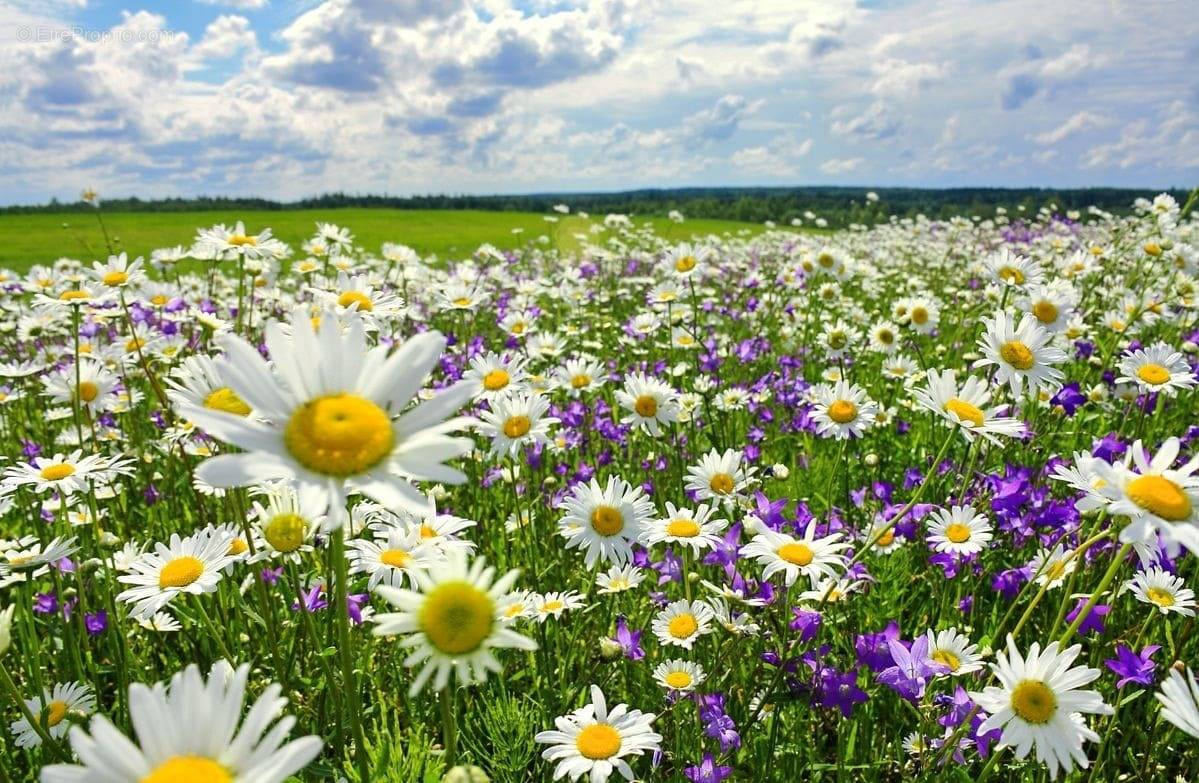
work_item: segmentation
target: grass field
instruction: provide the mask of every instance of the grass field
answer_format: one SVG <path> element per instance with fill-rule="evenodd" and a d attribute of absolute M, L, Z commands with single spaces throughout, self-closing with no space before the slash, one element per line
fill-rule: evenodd
<path fill-rule="evenodd" d="M 574 235 L 587 232 L 591 220 L 571 215 L 551 224 L 537 213 L 427 210 L 351 209 L 340 210 L 144 213 L 103 213 L 104 224 L 114 244 L 132 256 L 147 255 L 156 248 L 191 244 L 197 228 L 242 220 L 252 233 L 269 226 L 276 236 L 296 248 L 314 233 L 316 221 L 333 222 L 351 229 L 360 247 L 376 253 L 384 241 L 407 244 L 421 253 L 453 258 L 466 256 L 484 242 L 503 248 L 518 247 L 546 233 L 563 250 L 575 249 L 580 242 Z M 21 271 L 36 263 L 49 263 L 64 255 L 89 262 L 104 255 L 105 240 L 98 221 L 93 213 L 0 215 L 0 265 Z M 664 218 L 642 218 L 636 223 L 651 222 L 660 235 L 676 241 L 699 235 L 746 231 L 758 233 L 764 229 L 761 225 L 721 220 L 690 220 L 679 225 Z"/>

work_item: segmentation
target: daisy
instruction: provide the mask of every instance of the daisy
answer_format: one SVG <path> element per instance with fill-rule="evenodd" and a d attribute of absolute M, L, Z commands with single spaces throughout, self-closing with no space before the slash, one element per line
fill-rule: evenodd
<path fill-rule="evenodd" d="M 959 388 L 955 370 L 938 371 L 930 368 L 927 372 L 928 384 L 926 388 L 914 390 L 913 395 L 919 405 L 941 417 L 948 425 L 960 428 L 967 441 L 972 441 L 976 435 L 981 435 L 992 443 L 999 444 L 1001 440 L 996 436 L 1017 437 L 1023 434 L 1025 428 L 1022 420 L 998 415 L 1007 410 L 1005 405 L 987 407 L 991 399 L 991 393 L 986 382 L 978 377 L 969 377 Z"/>
<path fill-rule="evenodd" d="M 1194 592 L 1187 588 L 1184 580 L 1159 568 L 1155 567 L 1137 573 L 1134 578 L 1125 584 L 1125 589 L 1132 591 L 1137 600 L 1157 607 L 1161 614 L 1165 615 L 1171 612 L 1190 617 L 1195 615 L 1194 606 L 1196 605 Z"/>
<path fill-rule="evenodd" d="M 711 249 L 691 245 L 687 243 L 683 243 L 672 249 L 666 254 L 665 263 L 668 269 L 679 278 L 686 278 L 702 273 L 705 262 L 711 257 L 712 253 Z"/>
<path fill-rule="evenodd" d="M 1023 314 L 1018 325 L 1014 323 L 1005 311 L 997 311 L 993 318 L 983 318 L 985 330 L 978 344 L 984 357 L 973 363 L 975 368 L 992 366 L 996 368 L 996 381 L 1000 384 L 1008 384 L 1014 397 L 1019 396 L 1026 382 L 1030 394 L 1036 394 L 1040 389 L 1053 390 L 1060 386 L 1063 373 L 1051 365 L 1068 360 L 1065 353 L 1051 344 L 1052 335 L 1040 325 L 1036 317 L 1028 313 Z"/>
<path fill-rule="evenodd" d="M 158 611 L 150 617 L 139 617 L 134 619 L 143 629 L 161 633 L 178 632 L 183 628 L 170 612 L 162 611 Z"/>
<path fill-rule="evenodd" d="M 1039 585 L 1047 585 L 1049 589 L 1055 589 L 1063 584 L 1067 576 L 1075 571 L 1078 562 L 1078 558 L 1069 558 L 1060 542 L 1051 550 L 1043 546 L 1027 565 L 1029 572 L 1034 575 L 1034 582 Z"/>
<path fill-rule="evenodd" d="M 530 598 L 533 619 L 543 623 L 550 617 L 560 617 L 565 611 L 578 609 L 585 606 L 583 596 L 574 591 L 565 592 L 550 592 L 543 595 L 533 594 Z"/>
<path fill-rule="evenodd" d="M 173 533 L 168 544 L 156 543 L 154 551 L 140 555 L 129 566 L 128 573 L 118 577 L 118 581 L 132 586 L 116 596 L 117 600 L 132 604 L 132 615 L 146 619 L 162 609 L 180 594 L 199 595 L 216 591 L 222 570 L 237 558 L 230 553 L 230 539 L 223 535 L 214 535 L 202 531 L 185 538 Z"/>
<path fill-rule="evenodd" d="M 899 331 L 897 325 L 889 321 L 882 321 L 872 328 L 870 334 L 870 347 L 872 351 L 888 354 L 894 353 L 899 348 Z"/>
<path fill-rule="evenodd" d="M 689 492 L 693 492 L 698 500 L 710 500 L 720 503 L 730 509 L 754 481 L 755 467 L 745 465 L 742 452 L 734 449 L 727 449 L 722 453 L 712 449 L 703 456 L 698 465 L 689 466 L 685 480 L 685 489 Z"/>
<path fill-rule="evenodd" d="M 47 571 L 47 566 L 58 563 L 64 559 L 70 557 L 78 551 L 77 541 L 75 537 L 65 538 L 57 537 L 44 545 L 33 536 L 19 540 L 13 547 L 0 547 L 3 551 L 3 559 L 0 563 L 0 571 L 12 571 L 17 570 L 29 572 L 32 576 L 40 576 Z"/>
<path fill-rule="evenodd" d="M 488 672 L 501 672 L 501 666 L 491 650 L 498 648 L 536 650 L 538 644 L 500 624 L 500 602 L 509 593 L 520 572 L 513 570 L 496 580 L 494 567 L 487 567 L 484 558 L 479 558 L 469 565 L 464 553 L 457 551 L 431 569 L 412 572 L 417 590 L 380 585 L 376 593 L 400 611 L 376 615 L 374 634 L 380 636 L 403 635 L 400 646 L 411 651 L 404 661 L 406 667 L 421 667 L 410 688 L 409 694 L 415 697 L 432 678 L 434 691 L 446 689 L 452 675 L 463 685 L 484 681 Z"/>
<path fill-rule="evenodd" d="M 526 386 L 525 380 L 526 376 L 522 360 L 518 358 L 506 359 L 495 353 L 476 356 L 471 360 L 471 366 L 463 378 L 472 384 L 472 391 L 475 399 L 492 399 L 499 396 L 524 390 Z"/>
<path fill-rule="evenodd" d="M 1040 267 L 1030 258 L 1013 253 L 1010 249 L 1002 247 L 986 259 L 986 265 L 994 280 L 1000 284 L 1019 288 L 1039 286 L 1043 280 L 1043 273 Z"/>
<path fill-rule="evenodd" d="M 378 288 L 371 283 L 365 275 L 349 275 L 345 271 L 339 272 L 335 291 L 330 292 L 317 289 L 311 289 L 316 296 L 339 315 L 344 317 L 348 312 L 352 311 L 362 316 L 366 324 L 377 328 L 379 324 L 389 324 L 407 314 L 407 306 L 403 299 L 395 294 Z"/>
<path fill-rule="evenodd" d="M 435 544 L 422 537 L 420 529 L 395 527 L 376 533 L 373 539 L 355 539 L 348 542 L 347 547 L 351 573 L 365 573 L 369 575 L 368 590 L 374 591 L 379 584 L 397 588 L 402 588 L 406 577 L 410 585 L 415 585 L 414 573 L 438 565 L 445 557 L 444 551 Z"/>
<path fill-rule="evenodd" d="M 534 331 L 536 316 L 533 311 L 525 310 L 515 310 L 508 313 L 498 324 L 505 333 L 518 338 L 525 337 Z"/>
<path fill-rule="evenodd" d="M 644 431 L 655 436 L 661 433 L 660 425 L 677 421 L 680 410 L 677 392 L 669 385 L 657 379 L 641 373 L 635 373 L 627 377 L 623 388 L 617 391 L 615 395 L 618 403 L 629 412 L 621 419 L 622 423 L 639 426 Z"/>
<path fill-rule="evenodd" d="M 219 370 L 213 359 L 205 355 L 194 355 L 184 359 L 167 380 L 167 395 L 178 410 L 191 405 L 241 416 L 248 416 L 252 409 L 222 381 Z"/>
<path fill-rule="evenodd" d="M 322 742 L 316 735 L 284 742 L 295 720 L 291 716 L 275 722 L 286 703 L 278 684 L 270 684 L 241 719 L 250 666 L 245 663 L 235 671 L 224 661 L 217 663 L 206 679 L 194 664 L 174 676 L 168 686 L 135 684 L 130 687 L 128 704 L 139 744 L 126 739 L 104 716 L 93 717 L 88 732 L 78 726 L 70 732 L 70 743 L 81 764 L 53 764 L 42 769 L 41 783 L 80 783 L 85 780 L 109 783 L 169 783 L 181 781 L 252 781 L 256 783 L 281 783 L 301 770 L 321 752 Z"/>
<path fill-rule="evenodd" d="M 974 555 L 986 548 L 993 537 L 993 527 L 986 517 L 977 513 L 973 507 L 955 505 L 947 509 L 937 509 L 928 516 L 928 534 L 926 541 L 937 552 L 947 552 L 963 555 Z"/>
<path fill-rule="evenodd" d="M 690 601 L 683 599 L 668 604 L 652 621 L 651 628 L 661 644 L 679 646 L 690 650 L 699 638 L 713 631 L 712 622 L 715 614 L 708 604 L 702 601 Z"/>
<path fill-rule="evenodd" d="M 570 396 L 578 397 L 585 393 L 598 389 L 605 381 L 607 377 L 607 371 L 602 363 L 594 359 L 583 357 L 568 360 L 554 372 L 554 379 L 558 387 L 567 391 Z"/>
<path fill-rule="evenodd" d="M 310 487 L 297 487 L 281 483 L 269 486 L 263 492 L 266 503 L 255 500 L 252 507 L 256 549 L 262 557 L 278 556 L 297 562 L 302 552 L 313 551 L 312 542 L 317 532 L 327 531 L 328 519 L 321 504 L 321 494 Z"/>
<path fill-rule="evenodd" d="M 638 540 L 647 522 L 654 513 L 653 505 L 640 486 L 634 487 L 622 479 L 611 476 L 602 488 L 594 476 L 588 484 L 577 484 L 560 504 L 566 513 L 558 522 L 559 534 L 565 538 L 567 549 L 585 549 L 585 565 L 590 570 L 599 559 L 617 565 L 623 565 L 631 559 L 632 544 Z"/>
<path fill-rule="evenodd" d="M 902 320 L 918 334 L 930 334 L 938 327 L 940 315 L 940 308 L 936 300 L 926 297 L 911 297 L 901 301 L 903 311 Z"/>
<path fill-rule="evenodd" d="M 1084 740 L 1099 741 L 1099 736 L 1088 728 L 1080 718 L 1083 713 L 1109 715 L 1113 712 L 1097 691 L 1079 689 L 1101 676 L 1100 670 L 1083 666 L 1071 666 L 1082 650 L 1079 644 L 1059 652 L 1058 642 L 1050 643 L 1042 652 L 1039 644 L 1033 644 L 1027 657 L 1022 657 L 1009 633 L 1006 653 L 1000 650 L 991 669 L 1002 685 L 986 687 L 982 692 L 969 692 L 970 697 L 990 716 L 978 729 L 980 733 L 1002 728 L 1001 742 L 1012 747 L 1017 758 L 1022 759 L 1035 747 L 1038 760 L 1048 765 L 1051 779 L 1056 779 L 1059 768 L 1068 775 L 1076 763 L 1083 768 L 1090 766 L 1083 748 Z"/>
<path fill-rule="evenodd" d="M 980 670 L 983 666 L 982 657 L 978 652 L 978 645 L 970 642 L 969 638 L 953 627 L 940 631 L 928 630 L 926 634 L 928 642 L 928 658 L 947 668 L 949 676 L 960 676 Z"/>
<path fill-rule="evenodd" d="M 69 367 L 60 372 L 53 373 L 42 377 L 41 381 L 45 389 L 45 395 L 56 403 L 64 405 L 78 404 L 81 409 L 85 409 L 94 417 L 108 408 L 113 402 L 112 394 L 117 384 L 117 377 L 100 362 L 92 359 L 82 358 L 77 368 Z M 75 378 L 78 371 L 78 382 Z"/>
<path fill-rule="evenodd" d="M 617 594 L 637 587 L 644 581 L 645 575 L 641 569 L 631 564 L 610 566 L 606 572 L 598 573 L 595 580 L 599 594 Z"/>
<path fill-rule="evenodd" d="M 255 411 L 255 420 L 205 408 L 185 406 L 182 413 L 207 432 L 244 450 L 211 458 L 197 467 L 196 476 L 216 487 L 231 487 L 277 479 L 290 479 L 322 490 L 327 509 L 344 510 L 347 491 L 358 491 L 387 506 L 424 511 L 428 500 L 409 482 L 426 479 L 451 484 L 464 482 L 465 474 L 442 463 L 471 449 L 470 440 L 448 436 L 466 423 L 462 418 L 447 418 L 470 397 L 470 384 L 459 383 L 404 412 L 445 348 L 445 339 L 435 331 L 418 334 L 392 353 L 385 344 L 367 350 L 362 320 L 354 317 L 343 334 L 332 317 L 322 318 L 319 327 L 311 322 L 304 307 L 293 310 L 290 336 L 277 321 L 266 325 L 266 342 L 274 363 L 268 365 L 254 347 L 236 335 L 226 334 L 219 339 L 227 357 L 217 362 L 222 381 Z"/>
<path fill-rule="evenodd" d="M 1149 541 L 1155 533 L 1159 533 L 1176 548 L 1179 543 L 1192 552 L 1199 552 L 1199 477 L 1199 455 L 1179 467 L 1173 467 L 1180 450 L 1180 439 L 1172 437 L 1164 442 L 1152 459 L 1140 440 L 1135 442 L 1125 456 L 1125 461 L 1113 465 L 1098 460 L 1093 467 L 1103 484 L 1099 492 L 1109 500 L 1108 513 L 1112 515 L 1127 515 L 1131 521 L 1120 532 L 1121 542 Z"/>
<path fill-rule="evenodd" d="M 822 578 L 835 578 L 839 568 L 844 568 L 844 557 L 838 553 L 848 548 L 849 544 L 842 541 L 840 532 L 815 539 L 816 523 L 808 525 L 802 537 L 798 538 L 784 533 L 762 528 L 753 539 L 739 551 L 742 556 L 755 557 L 764 568 L 763 579 L 768 579 L 776 573 L 783 572 L 785 584 L 790 588 L 801 575 L 807 577 L 813 585 Z"/>
<path fill-rule="evenodd" d="M 41 698 L 25 699 L 25 705 L 29 712 L 51 738 L 57 740 L 65 736 L 72 725 L 67 715 L 88 716 L 96 710 L 96 700 L 90 686 L 76 682 L 56 684 L 52 690 L 44 689 Z M 42 738 L 27 719 L 23 717 L 10 724 L 10 731 L 15 738 L 15 746 L 22 748 L 32 748 L 42 745 Z"/>
<path fill-rule="evenodd" d="M 716 622 L 728 632 L 736 636 L 756 636 L 761 630 L 759 626 L 747 612 L 733 613 L 729 603 L 722 597 L 712 597 L 710 601 Z M 761 599 L 751 599 L 747 601 L 742 597 L 740 602 L 752 605 Z M 733 596 L 734 601 L 739 597 Z"/>
<path fill-rule="evenodd" d="M 847 599 L 849 595 L 859 591 L 863 585 L 863 580 L 846 577 L 824 577 L 814 583 L 811 589 L 802 591 L 797 598 L 797 602 L 830 603 L 842 601 Z"/>
<path fill-rule="evenodd" d="M 591 685 L 591 703 L 555 720 L 556 730 L 538 732 L 535 742 L 550 745 L 542 753 L 542 758 L 556 763 L 554 779 L 567 778 L 574 782 L 586 776 L 591 783 L 604 783 L 615 771 L 630 782 L 636 777 L 626 758 L 659 751 L 662 736 L 652 731 L 652 724 L 656 716 L 652 713 L 644 713 L 620 704 L 609 712 L 604 695 L 598 686 Z"/>
<path fill-rule="evenodd" d="M 3 485 L 12 486 L 30 486 L 36 494 L 54 492 L 64 497 L 89 491 L 89 482 L 108 483 L 119 475 L 132 475 L 134 471 L 129 461 L 121 458 L 110 458 L 95 454 L 83 455 L 82 451 L 77 449 L 69 454 L 57 453 L 50 458 L 34 457 L 32 463 L 22 462 L 4 469 Z"/>
<path fill-rule="evenodd" d="M 272 237 L 270 229 L 265 229 L 256 235 L 248 234 L 243 223 L 239 220 L 232 228 L 219 224 L 207 229 L 201 229 L 198 233 L 189 254 L 198 259 L 218 261 L 240 258 L 247 259 L 270 258 L 283 256 L 284 244 Z"/>
<path fill-rule="evenodd" d="M 665 689 L 673 693 L 684 694 L 692 692 L 707 679 L 702 665 L 679 659 L 672 659 L 659 664 L 653 671 L 654 679 Z"/>
<path fill-rule="evenodd" d="M 491 399 L 491 409 L 481 414 L 478 428 L 481 433 L 492 439 L 492 454 L 497 456 L 516 455 L 523 447 L 548 443 L 550 428 L 558 423 L 559 419 L 546 415 L 550 405 L 549 400 L 541 394 L 521 393 Z"/>
<path fill-rule="evenodd" d="M 721 542 L 721 533 L 728 524 L 727 520 L 711 518 L 715 511 L 714 507 L 704 504 L 699 505 L 694 511 L 677 507 L 672 503 L 666 502 L 666 515 L 649 523 L 641 535 L 642 543 L 649 547 L 659 543 L 671 543 L 689 547 L 695 555 L 718 546 Z"/>
<path fill-rule="evenodd" d="M 1199 685 L 1192 670 L 1187 668 L 1185 674 L 1175 668 L 1170 668 L 1168 676 L 1163 680 L 1160 692 L 1155 695 L 1161 706 L 1161 717 L 1192 737 L 1199 738 Z"/>
<path fill-rule="evenodd" d="M 842 380 L 831 386 L 821 385 L 814 391 L 815 405 L 813 415 L 819 435 L 842 440 L 859 437 L 874 424 L 878 410 L 878 405 L 867 397 L 866 392 L 856 384 L 850 384 Z"/>
<path fill-rule="evenodd" d="M 1026 296 L 1021 299 L 1022 310 L 1034 316 L 1042 327 L 1051 333 L 1057 334 L 1066 330 L 1072 316 L 1073 309 L 1077 304 L 1078 297 L 1073 287 L 1065 281 L 1055 281 L 1047 285 L 1038 285 L 1030 288 Z"/>
<path fill-rule="evenodd" d="M 1117 383 L 1127 383 L 1136 384 L 1143 393 L 1163 393 L 1168 396 L 1174 396 L 1178 391 L 1193 388 L 1198 382 L 1194 372 L 1182 354 L 1163 341 L 1147 347 L 1126 353 L 1119 363 L 1120 376 L 1116 378 Z"/>
<path fill-rule="evenodd" d="M 94 262 L 90 273 L 93 278 L 106 287 L 115 288 L 135 287 L 144 279 L 143 260 L 141 256 L 132 262 L 128 261 L 127 254 L 123 252 L 118 255 L 110 255 L 106 263 Z"/>

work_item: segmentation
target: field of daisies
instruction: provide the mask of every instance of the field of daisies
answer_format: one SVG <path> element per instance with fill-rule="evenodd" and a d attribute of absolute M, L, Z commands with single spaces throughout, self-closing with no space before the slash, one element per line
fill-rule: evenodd
<path fill-rule="evenodd" d="M 1098 212 L 934 221 L 908 218 L 826 235 L 778 231 L 670 244 L 623 215 L 596 221 L 580 253 L 563 254 L 542 242 L 508 253 L 483 245 L 470 259 L 428 259 L 399 244 L 360 248 L 349 229 L 325 223 L 299 248 L 241 224 L 200 229 L 192 246 L 3 272 L 0 387 L 0 704 L 5 718 L 0 781 L 170 783 L 601 781 L 1187 780 L 1199 773 L 1199 647 L 1192 584 L 1199 580 L 1199 218 L 1162 195 L 1119 217 Z"/>

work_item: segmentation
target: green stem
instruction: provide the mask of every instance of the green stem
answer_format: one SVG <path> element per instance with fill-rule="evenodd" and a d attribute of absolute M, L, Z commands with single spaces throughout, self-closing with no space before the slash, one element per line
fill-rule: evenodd
<path fill-rule="evenodd" d="M 1096 589 L 1071 624 L 1059 639 L 1059 646 L 1064 645 L 1070 639 L 1085 620 L 1099 600 L 1100 596 L 1108 590 L 1127 554 L 1132 549 L 1132 543 L 1125 543 L 1112 561 Z"/>

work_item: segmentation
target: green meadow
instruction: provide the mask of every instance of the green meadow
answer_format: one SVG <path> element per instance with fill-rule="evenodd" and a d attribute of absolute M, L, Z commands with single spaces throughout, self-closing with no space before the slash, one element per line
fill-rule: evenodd
<path fill-rule="evenodd" d="M 568 252 L 577 249 L 593 223 L 602 223 L 602 215 L 584 218 L 571 214 L 551 223 L 541 213 L 506 212 L 349 208 L 341 210 L 308 210 L 149 212 L 86 212 L 0 215 L 0 266 L 20 270 L 65 256 L 89 262 L 106 256 L 105 230 L 113 246 L 134 256 L 147 256 L 155 248 L 192 244 L 197 228 L 242 220 L 251 233 L 268 226 L 276 236 L 298 250 L 300 243 L 314 234 L 316 221 L 336 223 L 352 230 L 357 244 L 368 252 L 378 252 L 384 241 L 407 244 L 422 254 L 448 258 L 464 258 L 485 242 L 504 249 L 520 247 L 546 235 L 550 244 Z M 764 231 L 763 225 L 726 220 L 699 219 L 677 224 L 663 217 L 634 218 L 635 225 L 652 224 L 659 235 L 676 242 L 700 235 Z"/>

